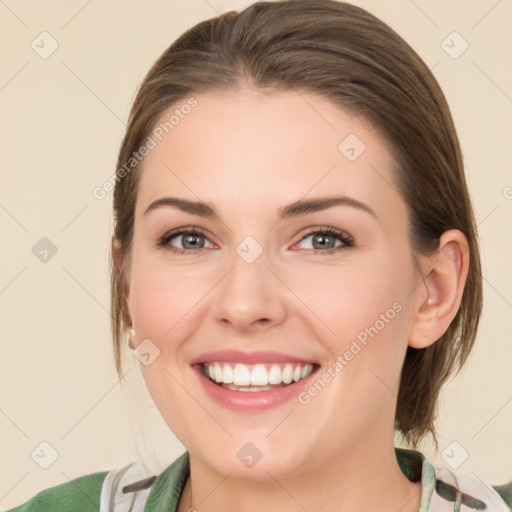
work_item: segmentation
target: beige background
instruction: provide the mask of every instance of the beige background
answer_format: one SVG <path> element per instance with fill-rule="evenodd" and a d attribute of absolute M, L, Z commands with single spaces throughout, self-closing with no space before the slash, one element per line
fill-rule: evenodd
<path fill-rule="evenodd" d="M 121 387 L 115 374 L 109 334 L 107 255 L 111 230 L 111 195 L 96 201 L 91 192 L 114 172 L 116 155 L 133 95 L 149 66 L 170 43 L 187 28 L 222 11 L 251 3 L 215 0 L 139 1 L 27 1 L 1 0 L 0 11 L 2 32 L 0 84 L 2 167 L 0 214 L 3 247 L 0 282 L 1 330 L 2 335 L 0 410 L 1 452 L 0 503 L 5 509 L 26 500 L 39 490 L 89 472 L 105 470 L 134 459 L 137 449 L 148 463 L 158 443 L 157 468 L 169 463 L 183 449 L 163 424 L 147 396 L 137 366 L 133 366 Z M 467 458 L 459 468 L 496 484 L 512 478 L 512 273 L 510 269 L 512 213 L 512 65 L 512 2 L 508 0 L 451 1 L 403 0 L 389 1 L 363 0 L 356 2 L 390 23 L 421 55 L 440 81 L 450 104 L 460 136 L 481 239 L 484 270 L 485 310 L 474 355 L 462 375 L 446 388 L 440 408 L 439 441 L 447 462 Z M 48 31 L 60 46 L 50 57 L 43 59 L 30 45 L 42 31 Z M 440 44 L 455 30 L 470 46 L 457 60 L 448 55 Z M 42 237 L 48 237 L 59 251 L 44 264 L 31 251 Z M 427 446 L 425 451 L 435 463 L 447 464 Z M 52 448 L 59 456 L 47 470 L 39 466 L 51 462 Z M 461 49 L 462 39 L 447 39 L 455 49 Z"/>

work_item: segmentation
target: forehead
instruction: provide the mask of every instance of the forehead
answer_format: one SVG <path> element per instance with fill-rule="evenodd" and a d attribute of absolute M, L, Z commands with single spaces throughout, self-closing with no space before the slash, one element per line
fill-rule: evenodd
<path fill-rule="evenodd" d="M 401 201 L 392 180 L 393 159 L 385 141 L 369 122 L 342 109 L 323 97 L 309 92 L 288 91 L 270 92 L 246 88 L 234 91 L 212 92 L 191 95 L 193 102 L 186 98 L 167 109 L 161 117 L 151 136 L 155 144 L 145 158 L 139 188 L 137 206 L 140 210 L 166 193 L 219 204 L 220 209 L 231 207 L 235 210 L 263 204 L 275 208 L 305 196 L 341 193 L 375 205 L 375 209 Z"/>

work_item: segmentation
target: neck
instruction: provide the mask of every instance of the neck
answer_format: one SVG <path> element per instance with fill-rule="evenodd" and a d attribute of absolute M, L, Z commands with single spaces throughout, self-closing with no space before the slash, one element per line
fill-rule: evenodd
<path fill-rule="evenodd" d="M 291 476 L 277 479 L 269 475 L 269 479 L 264 481 L 239 478 L 219 473 L 190 455 L 190 474 L 179 503 L 178 512 L 197 510 L 203 512 L 247 512 L 255 510 L 265 510 L 269 512 L 296 512 L 304 509 L 310 512 L 337 512 L 342 511 L 361 512 L 374 509 L 383 512 L 418 512 L 421 498 L 421 483 L 411 483 L 402 473 L 396 460 L 393 442 L 385 443 L 381 437 L 373 442 L 357 443 L 344 452 L 341 463 L 339 454 L 331 459 L 323 459 L 320 465 L 301 468 Z"/>

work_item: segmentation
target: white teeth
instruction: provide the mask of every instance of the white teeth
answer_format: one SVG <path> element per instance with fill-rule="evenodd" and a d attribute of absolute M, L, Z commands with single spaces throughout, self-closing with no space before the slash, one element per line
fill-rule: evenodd
<path fill-rule="evenodd" d="M 236 364 L 234 369 L 234 373 L 233 384 L 240 386 L 247 386 L 251 384 L 251 375 L 249 370 L 247 366 L 240 364 Z"/>
<path fill-rule="evenodd" d="M 224 365 L 223 372 L 223 381 L 225 384 L 229 384 L 233 383 L 234 376 L 234 372 L 233 368 L 229 365 Z"/>
<path fill-rule="evenodd" d="M 256 386 L 264 386 L 268 385 L 268 373 L 265 368 L 264 364 L 256 364 L 253 368 L 251 374 L 251 385 Z"/>
<path fill-rule="evenodd" d="M 283 372 L 283 381 L 286 385 L 287 384 L 291 383 L 293 378 L 293 368 L 291 364 L 287 364 L 284 369 Z"/>
<path fill-rule="evenodd" d="M 223 371 L 219 364 L 215 364 L 214 367 L 214 375 L 215 381 L 219 383 L 222 382 L 223 382 Z"/>
<path fill-rule="evenodd" d="M 225 384 L 227 388 L 242 391 L 260 391 L 274 388 L 271 386 L 286 385 L 298 381 L 308 376 L 313 370 L 313 364 L 287 363 L 284 365 L 272 364 L 269 369 L 269 364 L 257 364 L 248 366 L 240 363 L 235 364 L 231 363 L 214 362 L 204 364 L 204 371 L 205 375 L 218 384 Z"/>
<path fill-rule="evenodd" d="M 275 364 L 270 368 L 269 375 L 269 384 L 275 385 L 276 384 L 280 384 L 282 381 L 282 373 L 280 368 L 279 365 Z"/>

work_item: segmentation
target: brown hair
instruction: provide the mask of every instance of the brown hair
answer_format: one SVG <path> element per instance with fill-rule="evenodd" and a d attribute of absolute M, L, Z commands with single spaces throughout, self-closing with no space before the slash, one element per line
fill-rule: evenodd
<path fill-rule="evenodd" d="M 120 244 L 123 260 L 130 255 L 140 164 L 128 172 L 119 172 L 145 141 L 166 109 L 190 95 L 207 90 L 233 90 L 247 85 L 274 90 L 302 90 L 321 94 L 335 104 L 365 117 L 377 127 L 392 146 L 396 164 L 395 177 L 396 185 L 407 205 L 410 219 L 410 240 L 413 253 L 432 254 L 438 249 L 440 235 L 448 229 L 460 229 L 468 239 L 470 255 L 470 267 L 459 311 L 443 336 L 425 350 L 408 347 L 402 371 L 394 426 L 414 447 L 429 432 L 436 442 L 434 425 L 437 399 L 442 384 L 465 363 L 474 342 L 482 307 L 482 281 L 476 227 L 466 183 L 459 144 L 447 102 L 433 74 L 411 47 L 387 25 L 363 9 L 333 0 L 293 0 L 280 2 L 257 2 L 240 12 L 232 11 L 199 23 L 180 36 L 153 65 L 141 85 L 131 110 L 125 137 L 119 150 L 114 198 L 114 240 Z M 111 291 L 112 331 L 117 372 L 122 373 L 123 326 L 130 326 L 130 320 L 123 291 L 123 274 L 111 260 Z"/>

